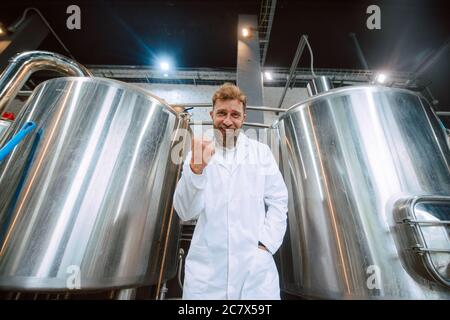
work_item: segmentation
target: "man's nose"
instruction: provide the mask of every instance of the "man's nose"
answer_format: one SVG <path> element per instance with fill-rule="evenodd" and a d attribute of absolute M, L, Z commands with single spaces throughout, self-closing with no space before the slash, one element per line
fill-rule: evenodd
<path fill-rule="evenodd" d="M 232 125 L 232 122 L 230 118 L 228 116 L 223 122 L 224 125 L 228 127 Z"/>

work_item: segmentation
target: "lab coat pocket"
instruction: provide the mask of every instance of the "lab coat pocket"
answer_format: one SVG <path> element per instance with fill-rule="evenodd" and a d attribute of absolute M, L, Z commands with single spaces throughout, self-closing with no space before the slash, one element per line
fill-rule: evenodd
<path fill-rule="evenodd" d="M 252 189 L 251 187 L 249 202 L 250 205 L 249 209 L 250 211 L 255 213 L 257 218 L 259 219 L 265 216 L 265 212 L 264 191 L 263 186 L 257 185 L 255 185 Z M 260 219 L 257 223 L 261 223 Z"/>
<path fill-rule="evenodd" d="M 280 293 L 278 272 L 272 255 L 267 251 L 258 248 L 253 255 L 252 266 L 243 287 L 242 298 L 245 299 L 261 299 L 276 300 L 280 299 Z"/>
<path fill-rule="evenodd" d="M 203 292 L 207 289 L 213 270 L 210 261 L 209 253 L 206 247 L 196 245 L 190 248 L 188 256 L 186 261 L 185 272 L 185 278 L 183 288 L 186 292 L 199 293 Z"/>
<path fill-rule="evenodd" d="M 264 177 L 262 176 L 256 176 L 251 180 L 253 180 L 249 189 L 250 193 L 250 195 L 257 197 L 263 197 L 264 193 Z"/>
<path fill-rule="evenodd" d="M 264 192 L 264 177 L 259 171 L 257 167 L 250 165 L 243 166 L 241 171 L 236 174 L 239 179 L 238 186 L 241 190 L 246 191 L 245 194 L 252 196 L 259 197 L 263 196 Z"/>

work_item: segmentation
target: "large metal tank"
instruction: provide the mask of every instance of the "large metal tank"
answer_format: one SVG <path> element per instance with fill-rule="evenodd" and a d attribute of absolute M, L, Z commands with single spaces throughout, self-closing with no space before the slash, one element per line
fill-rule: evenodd
<path fill-rule="evenodd" d="M 289 190 L 289 228 L 280 252 L 282 289 L 289 293 L 308 298 L 343 299 L 450 299 L 450 153 L 445 134 L 429 104 L 418 95 L 406 90 L 375 86 L 356 86 L 336 89 L 311 98 L 290 108 L 273 126 L 279 138 L 282 156 L 280 166 Z"/>
<path fill-rule="evenodd" d="M 8 121 L 0 119 L 0 139 L 7 130 L 11 124 L 12 122 L 13 121 Z"/>
<path fill-rule="evenodd" d="M 71 78 L 47 80 L 36 88 L 16 121 L 6 134 L 6 141 L 17 132 L 26 121 L 33 121 L 38 125 L 33 134 L 26 137 L 0 165 L 0 251 L 0 287 L 4 289 L 29 290 L 105 289 L 148 285 L 175 276 L 177 252 L 178 222 L 172 211 L 172 197 L 180 166 L 176 161 L 184 142 L 180 139 L 181 129 L 187 128 L 187 120 L 162 101 L 143 90 L 121 82 L 97 78 Z"/>

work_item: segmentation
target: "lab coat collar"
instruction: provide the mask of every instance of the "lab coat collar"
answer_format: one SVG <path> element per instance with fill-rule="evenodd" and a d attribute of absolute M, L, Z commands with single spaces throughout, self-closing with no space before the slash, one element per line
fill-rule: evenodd
<path fill-rule="evenodd" d="M 241 164 L 245 163 L 246 159 L 248 158 L 249 152 L 249 139 L 244 133 L 240 132 L 236 143 L 236 158 L 235 156 L 236 165 L 232 166 L 233 170 L 229 173 L 233 174 Z M 218 156 L 216 152 L 216 154 L 211 161 L 215 162 L 219 165 L 223 167 L 228 170 L 228 166 L 227 166 L 225 161 L 226 161 L 222 156 Z"/>

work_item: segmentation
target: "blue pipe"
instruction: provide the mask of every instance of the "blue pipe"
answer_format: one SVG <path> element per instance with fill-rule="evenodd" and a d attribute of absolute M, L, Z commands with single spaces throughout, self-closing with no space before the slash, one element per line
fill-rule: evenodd
<path fill-rule="evenodd" d="M 17 145 L 36 127 L 35 123 L 31 121 L 27 121 L 24 125 L 21 130 L 6 143 L 0 150 L 0 161 L 2 161 L 14 148 Z"/>

